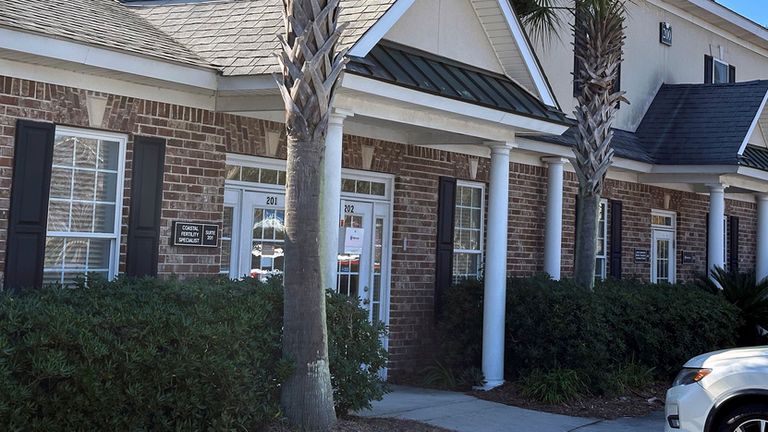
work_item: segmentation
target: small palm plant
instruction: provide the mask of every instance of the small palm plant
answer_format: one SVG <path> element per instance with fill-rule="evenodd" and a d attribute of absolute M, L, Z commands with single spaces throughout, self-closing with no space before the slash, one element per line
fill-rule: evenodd
<path fill-rule="evenodd" d="M 710 292 L 722 295 L 726 300 L 740 309 L 742 318 L 745 322 L 745 328 L 740 341 L 743 345 L 755 345 L 765 341 L 765 336 L 768 332 L 768 278 L 758 281 L 754 272 L 739 273 L 735 272 L 729 272 L 720 267 L 716 267 L 711 273 L 711 277 L 703 276 L 696 281 L 698 285 Z"/>

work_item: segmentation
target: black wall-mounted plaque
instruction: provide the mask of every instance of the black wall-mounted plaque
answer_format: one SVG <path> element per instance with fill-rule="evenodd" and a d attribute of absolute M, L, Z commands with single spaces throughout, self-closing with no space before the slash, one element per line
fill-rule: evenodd
<path fill-rule="evenodd" d="M 672 27 L 671 23 L 665 22 L 660 22 L 660 43 L 668 46 L 672 46 Z"/>
<path fill-rule="evenodd" d="M 634 260 L 637 263 L 642 263 L 649 262 L 650 260 L 650 252 L 649 250 L 641 249 L 635 249 Z"/>
<path fill-rule="evenodd" d="M 173 224 L 173 230 L 172 245 L 177 246 L 218 247 L 218 225 L 176 221 Z"/>
<path fill-rule="evenodd" d="M 696 263 L 695 253 L 684 251 L 682 253 L 682 263 L 685 264 L 692 264 Z"/>

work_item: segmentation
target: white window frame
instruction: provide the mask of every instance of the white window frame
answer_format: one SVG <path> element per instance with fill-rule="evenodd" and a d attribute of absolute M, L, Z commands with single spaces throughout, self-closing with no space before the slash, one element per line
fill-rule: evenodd
<path fill-rule="evenodd" d="M 716 84 L 724 84 L 730 82 L 730 64 L 718 59 L 713 58 L 712 67 L 712 82 Z M 718 63 L 725 66 L 726 70 L 726 81 L 722 82 L 716 81 L 716 75 L 715 71 Z"/>
<path fill-rule="evenodd" d="M 110 256 L 108 277 L 111 281 L 116 277 L 119 269 L 121 234 L 123 210 L 123 200 L 125 184 L 125 167 L 127 138 L 125 134 L 68 127 L 64 126 L 56 126 L 55 135 L 66 135 L 81 138 L 111 141 L 119 142 L 118 164 L 116 186 L 114 228 L 113 233 L 89 233 L 70 231 L 46 231 L 46 237 L 60 237 L 98 239 L 108 239 L 113 240 Z"/>
<path fill-rule="evenodd" d="M 651 213 L 651 243 L 651 283 L 658 283 L 656 276 L 656 257 L 653 252 L 657 246 L 653 244 L 654 238 L 654 231 L 664 231 L 672 234 L 672 242 L 671 246 L 672 252 L 669 258 L 670 267 L 669 270 L 669 283 L 673 284 L 677 282 L 676 276 L 677 266 L 677 213 L 673 211 L 663 210 L 657 210 L 653 209 Z M 667 225 L 653 224 L 653 216 L 667 217 L 671 217 L 671 225 Z"/>
<path fill-rule="evenodd" d="M 454 247 L 453 251 L 453 255 L 458 254 L 474 254 L 479 256 L 479 266 L 477 275 L 477 279 L 483 277 L 484 258 L 485 246 L 484 242 L 485 238 L 485 190 L 486 186 L 484 183 L 467 181 L 465 180 L 457 180 L 456 185 L 456 197 L 458 197 L 458 188 L 461 187 L 471 188 L 480 190 L 480 237 L 479 250 L 459 249 Z M 450 276 L 455 280 L 456 276 L 462 277 L 467 275 L 456 275 L 455 273 Z M 454 213 L 458 204 L 454 203 Z M 454 233 L 456 228 L 454 221 Z"/>
<path fill-rule="evenodd" d="M 596 267 L 595 277 L 601 280 L 605 280 L 607 276 L 607 264 L 609 252 L 608 249 L 608 234 L 609 208 L 607 199 L 601 199 L 599 204 L 605 219 L 603 226 L 603 254 L 601 255 L 597 254 L 598 247 L 596 247 L 596 257 L 595 255 Z M 599 259 L 602 259 L 603 264 L 599 267 L 597 263 Z M 598 214 L 598 225 L 599 223 L 599 212 Z M 595 239 L 598 241 L 599 237 Z"/>

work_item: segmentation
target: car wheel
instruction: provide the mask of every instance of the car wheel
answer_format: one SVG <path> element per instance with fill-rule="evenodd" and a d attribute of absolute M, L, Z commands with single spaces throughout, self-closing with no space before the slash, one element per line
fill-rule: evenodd
<path fill-rule="evenodd" d="M 762 404 L 751 404 L 738 407 L 727 414 L 717 431 L 720 432 L 764 432 L 768 431 L 768 405 Z"/>

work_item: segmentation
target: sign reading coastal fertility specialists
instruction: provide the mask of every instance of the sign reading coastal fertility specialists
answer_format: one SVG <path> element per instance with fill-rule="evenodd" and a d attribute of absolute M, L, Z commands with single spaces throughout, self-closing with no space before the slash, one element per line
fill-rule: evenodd
<path fill-rule="evenodd" d="M 189 222 L 175 221 L 173 224 L 173 230 L 172 245 L 177 246 L 218 247 L 218 225 Z"/>

